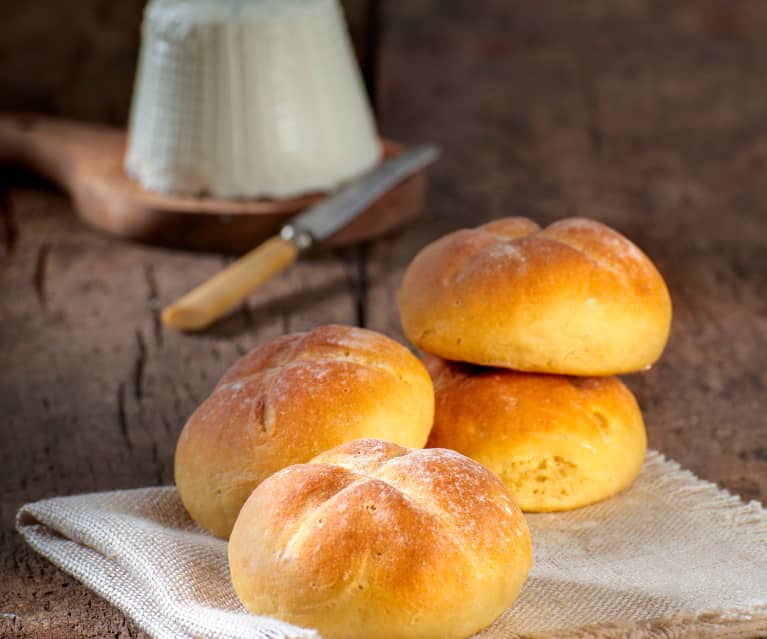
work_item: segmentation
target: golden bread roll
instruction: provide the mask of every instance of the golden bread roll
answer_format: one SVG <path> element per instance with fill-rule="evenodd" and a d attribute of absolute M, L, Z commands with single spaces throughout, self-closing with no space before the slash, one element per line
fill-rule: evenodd
<path fill-rule="evenodd" d="M 532 549 L 526 521 L 502 483 L 481 465 L 455 452 L 441 449 L 409 450 L 387 442 L 369 439 L 346 443 L 313 459 L 310 463 L 289 467 L 265 480 L 251 495 L 238 517 L 227 549 L 233 586 L 244 606 L 253 613 L 276 617 L 298 625 L 317 629 L 325 639 L 462 639 L 490 623 L 512 603 L 520 591 L 530 569 Z"/>
<path fill-rule="evenodd" d="M 524 512 L 560 511 L 584 506 L 612 496 L 630 485 L 640 471 L 646 453 L 646 435 L 643 420 L 635 397 L 617 377 L 571 377 L 535 374 L 452 363 L 435 357 L 427 357 L 427 365 L 433 377 L 436 396 L 435 423 L 427 445 L 454 449 L 480 462 L 503 481 Z"/>
<path fill-rule="evenodd" d="M 214 535 L 227 538 L 242 505 L 259 482 L 285 466 L 307 461 L 319 453 L 347 441 L 365 437 L 377 437 L 411 447 L 424 447 L 432 423 L 434 397 L 431 381 L 424 365 L 402 345 L 373 331 L 346 326 L 325 326 L 309 332 L 282 336 L 243 356 L 223 377 L 210 395 L 189 418 L 178 440 L 175 456 L 175 480 L 181 499 L 193 519 Z"/>
<path fill-rule="evenodd" d="M 527 218 L 510 217 L 472 229 L 452 233 L 423 248 L 407 269 L 400 289 L 399 306 L 404 333 L 412 343 L 424 351 L 447 359 L 527 371 L 579 375 L 609 375 L 641 370 L 656 361 L 667 342 L 671 318 L 671 302 L 665 282 L 649 259 L 629 240 L 601 223 L 581 218 L 564 219 L 543 230 Z"/>

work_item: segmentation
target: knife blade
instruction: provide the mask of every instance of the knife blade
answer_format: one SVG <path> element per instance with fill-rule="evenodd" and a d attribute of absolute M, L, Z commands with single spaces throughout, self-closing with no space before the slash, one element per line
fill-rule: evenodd
<path fill-rule="evenodd" d="M 294 217 L 282 227 L 280 234 L 283 239 L 294 241 L 300 250 L 304 250 L 328 238 L 345 226 L 370 204 L 403 179 L 435 161 L 439 155 L 437 147 L 430 145 L 422 145 L 413 148 L 386 161 L 341 188 L 333 195 Z"/>
<path fill-rule="evenodd" d="M 162 319 L 165 325 L 182 330 L 199 330 L 207 327 L 238 304 L 257 287 L 294 262 L 300 254 L 339 231 L 388 190 L 404 179 L 436 160 L 439 155 L 438 149 L 431 145 L 423 145 L 404 152 L 384 162 L 341 188 L 324 200 L 290 219 L 281 229 L 279 235 L 271 238 L 163 310 Z"/>

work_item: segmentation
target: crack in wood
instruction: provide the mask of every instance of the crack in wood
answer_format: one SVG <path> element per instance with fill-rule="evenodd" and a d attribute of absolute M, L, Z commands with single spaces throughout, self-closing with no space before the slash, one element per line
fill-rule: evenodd
<path fill-rule="evenodd" d="M 191 401 L 194 405 L 198 405 L 200 402 L 194 389 L 191 385 L 186 379 L 182 379 L 181 382 L 180 387 L 183 388 L 187 396 Z"/>
<path fill-rule="evenodd" d="M 351 256 L 345 256 L 345 260 L 347 267 L 347 281 L 352 296 L 354 300 L 355 310 L 355 322 L 357 326 L 365 328 L 367 324 L 368 290 L 369 286 L 368 279 L 368 271 L 367 267 L 369 248 L 368 242 L 355 247 Z"/>
<path fill-rule="evenodd" d="M 144 279 L 147 289 L 147 297 L 148 305 L 152 318 L 152 322 L 153 334 L 155 342 L 158 346 L 162 346 L 163 342 L 163 329 L 160 310 L 158 291 L 157 280 L 153 265 L 149 263 L 143 263 L 143 270 Z"/>
<path fill-rule="evenodd" d="M 361 49 L 361 68 L 367 92 L 369 96 L 374 113 L 378 113 L 378 97 L 377 93 L 378 83 L 378 57 L 381 32 L 381 0 L 367 0 L 365 4 L 364 17 L 364 37 Z"/>
<path fill-rule="evenodd" d="M 10 255 L 14 252 L 18 239 L 19 231 L 14 217 L 10 195 L 7 189 L 3 188 L 0 191 L 0 227 L 2 230 L 2 242 L 5 248 L 6 255 Z"/>
<path fill-rule="evenodd" d="M 157 468 L 157 472 L 156 477 L 158 485 L 162 485 L 164 482 L 163 477 L 165 465 L 160 458 L 158 445 L 156 441 L 153 441 L 151 448 L 151 459 L 153 463 Z"/>
<path fill-rule="evenodd" d="M 587 113 L 586 131 L 594 152 L 598 158 L 603 154 L 604 140 L 601 123 L 600 108 L 594 77 L 588 77 L 586 73 L 582 73 Z"/>
<path fill-rule="evenodd" d="M 128 449 L 133 450 L 133 445 L 128 432 L 128 427 L 125 406 L 125 387 L 124 383 L 120 383 L 117 390 L 116 397 L 117 420 L 120 431 Z"/>
<path fill-rule="evenodd" d="M 91 58 L 93 47 L 89 38 L 84 35 L 76 39 L 69 69 L 64 74 L 64 78 L 60 86 L 68 87 L 74 85 L 81 80 L 85 66 Z"/>
<path fill-rule="evenodd" d="M 44 306 L 47 304 L 47 292 L 46 288 L 47 266 L 50 249 L 50 245 L 44 242 L 39 246 L 36 257 L 33 278 L 33 286 L 39 302 Z"/>
<path fill-rule="evenodd" d="M 97 472 L 91 456 L 86 456 L 86 464 L 88 468 L 90 478 L 92 479 L 91 485 L 93 486 L 94 490 L 97 489 L 98 483 L 98 474 Z"/>
<path fill-rule="evenodd" d="M 137 329 L 136 334 L 137 353 L 134 361 L 133 376 L 133 385 L 135 398 L 140 403 L 143 398 L 143 381 L 146 359 L 146 344 L 142 332 Z"/>
<path fill-rule="evenodd" d="M 247 326 L 252 329 L 254 326 L 254 318 L 250 306 L 245 299 L 240 306 L 240 312 L 244 319 Z"/>
<path fill-rule="evenodd" d="M 281 309 L 279 314 L 282 333 L 286 334 L 290 333 L 291 324 L 290 321 L 290 314 L 283 309 Z"/>

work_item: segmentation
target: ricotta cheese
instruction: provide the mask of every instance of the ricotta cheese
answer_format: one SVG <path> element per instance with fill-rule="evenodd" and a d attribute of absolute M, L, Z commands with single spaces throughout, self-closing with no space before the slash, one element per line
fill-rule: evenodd
<path fill-rule="evenodd" d="M 146 189 L 179 194 L 206 194 L 222 198 L 289 197 L 308 192 L 329 190 L 372 167 L 379 159 L 381 151 L 373 118 L 356 62 L 341 8 L 336 0 L 151 0 L 145 11 L 140 55 L 132 105 L 125 165 L 128 173 Z"/>

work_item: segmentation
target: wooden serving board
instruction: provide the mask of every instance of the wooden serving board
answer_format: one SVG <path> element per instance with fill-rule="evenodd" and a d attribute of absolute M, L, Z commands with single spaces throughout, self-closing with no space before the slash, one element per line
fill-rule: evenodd
<path fill-rule="evenodd" d="M 243 253 L 275 233 L 288 218 L 325 196 L 321 193 L 286 199 L 220 199 L 209 197 L 175 196 L 146 190 L 126 175 L 123 166 L 126 137 L 124 129 L 44 117 L 17 115 L 0 117 L 0 162 L 23 165 L 53 181 L 71 196 L 81 219 L 90 226 L 114 235 L 133 240 L 189 249 L 237 253 Z M 324 243 L 325 246 L 339 246 L 360 242 L 393 230 L 416 216 L 422 207 L 426 181 L 423 169 L 402 182 L 384 195 L 350 224 Z M 383 140 L 384 157 L 392 156 L 404 150 L 399 144 Z"/>

